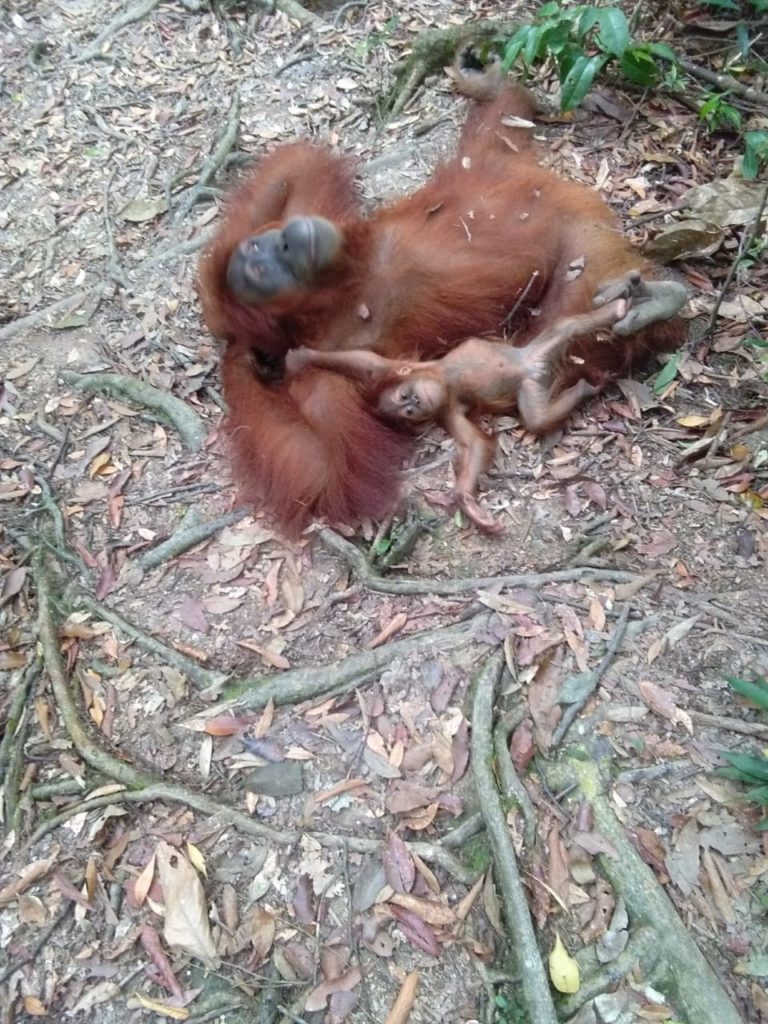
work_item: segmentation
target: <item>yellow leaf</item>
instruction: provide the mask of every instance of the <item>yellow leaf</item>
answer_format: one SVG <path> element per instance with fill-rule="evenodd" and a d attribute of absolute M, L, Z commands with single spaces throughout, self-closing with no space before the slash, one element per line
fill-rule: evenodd
<path fill-rule="evenodd" d="M 549 955 L 549 970 L 550 978 L 555 989 L 562 993 L 570 994 L 575 993 L 579 990 L 580 984 L 579 968 L 577 962 L 570 955 L 562 944 L 559 934 L 556 933 L 554 946 Z"/>
<path fill-rule="evenodd" d="M 747 445 L 740 443 L 736 443 L 730 447 L 730 454 L 732 458 L 738 461 L 744 461 L 748 459 L 750 455 L 750 450 Z"/>
<path fill-rule="evenodd" d="M 25 1012 L 31 1016 L 47 1016 L 47 1009 L 40 999 L 35 996 L 28 995 L 24 997 L 23 1003 Z"/>
<path fill-rule="evenodd" d="M 687 428 L 699 428 L 707 426 L 710 422 L 709 417 L 698 415 L 689 415 L 678 418 L 676 421 L 680 426 Z"/>
<path fill-rule="evenodd" d="M 207 877 L 207 872 L 204 855 L 198 847 L 188 841 L 186 845 L 188 856 L 190 861 L 198 872 L 205 877 Z"/>
<path fill-rule="evenodd" d="M 754 510 L 758 510 L 762 508 L 764 504 L 764 500 L 760 494 L 750 489 L 740 495 L 741 500 L 751 508 Z"/>
<path fill-rule="evenodd" d="M 92 479 L 100 475 L 113 472 L 111 465 L 111 455 L 107 452 L 103 452 L 95 457 L 91 463 L 89 471 L 89 475 Z"/>
<path fill-rule="evenodd" d="M 174 1007 L 146 996 L 140 993 L 136 993 L 134 999 L 143 1007 L 168 1018 L 179 1021 L 184 1021 L 188 1019 L 190 1015 L 190 1011 L 184 1008 Z"/>

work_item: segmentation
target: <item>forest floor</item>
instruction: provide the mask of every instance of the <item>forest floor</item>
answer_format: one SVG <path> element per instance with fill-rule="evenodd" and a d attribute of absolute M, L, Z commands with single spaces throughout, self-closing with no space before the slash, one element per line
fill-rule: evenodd
<path fill-rule="evenodd" d="M 764 362 L 745 339 L 759 335 L 768 309 L 765 265 L 758 260 L 723 286 L 750 228 L 750 214 L 734 216 L 674 263 L 690 286 L 691 343 L 660 388 L 657 366 L 608 390 L 543 441 L 501 417 L 498 455 L 482 496 L 506 525 L 502 538 L 485 538 L 449 509 L 452 444 L 436 429 L 415 446 L 404 476 L 411 514 L 345 539 L 324 529 L 287 544 L 260 514 L 239 516 L 222 436 L 217 346 L 204 327 L 195 288 L 196 257 L 238 163 L 277 143 L 306 135 L 360 156 L 362 192 L 371 205 L 414 189 L 451 148 L 464 113 L 445 76 L 429 76 L 399 114 L 383 123 L 376 115 L 399 60 L 423 30 L 499 15 L 499 3 L 440 0 L 324 5 L 319 25 L 261 13 L 252 5 L 146 3 L 144 16 L 93 42 L 127 6 L 117 0 L 15 0 L 0 16 L 0 92 L 5 99 L 0 154 L 0 515 L 0 647 L 4 834 L 0 854 L 0 1001 L 12 1016 L 114 1022 L 151 1019 L 536 1024 L 521 1003 L 519 966 L 508 947 L 498 859 L 484 835 L 474 681 L 501 654 L 499 786 L 523 779 L 523 796 L 504 793 L 503 810 L 545 959 L 558 933 L 588 980 L 599 956 L 617 969 L 578 1021 L 694 1021 L 684 984 L 667 984 L 652 955 L 621 953 L 645 931 L 668 957 L 667 925 L 634 888 L 663 889 L 744 1021 L 768 1020 L 768 847 L 740 787 L 717 773 L 725 751 L 760 752 L 768 726 L 725 680 L 768 675 L 768 435 Z M 598 189 L 640 247 L 682 217 L 689 188 L 728 181 L 737 148 L 728 136 L 709 135 L 689 106 L 665 92 L 624 92 L 607 83 L 575 114 L 546 118 L 543 148 L 549 165 Z M 135 380 L 182 400 L 195 415 L 183 437 Z M 611 867 L 621 848 L 609 816 L 653 872 L 622 882 Z M 665 7 L 654 14 L 656 37 L 691 46 L 696 31 Z M 124 384 L 110 393 L 77 390 L 61 372 L 119 374 Z M 568 763 L 573 752 L 599 767 L 608 787 L 605 799 Z M 172 534 L 177 543 L 156 565 L 146 556 Z M 367 571 L 386 550 L 398 554 L 388 570 Z M 559 1011 L 572 1014 L 589 995 L 588 984 Z M 556 81 L 546 73 L 536 85 L 553 94 Z M 714 1011 L 694 1024 L 725 1024 Z"/>

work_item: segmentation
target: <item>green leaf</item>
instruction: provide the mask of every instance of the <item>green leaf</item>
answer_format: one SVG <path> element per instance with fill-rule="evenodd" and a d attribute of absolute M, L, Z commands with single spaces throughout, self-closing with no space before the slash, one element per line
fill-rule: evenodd
<path fill-rule="evenodd" d="M 658 394 L 662 393 L 675 378 L 677 374 L 680 361 L 683 355 L 679 352 L 673 355 L 656 377 L 653 386 L 655 393 Z"/>
<path fill-rule="evenodd" d="M 758 156 L 755 150 L 751 145 L 747 144 L 745 150 L 742 161 L 742 176 L 746 179 L 755 179 L 759 171 L 759 161 Z"/>
<path fill-rule="evenodd" d="M 527 25 L 517 31 L 509 41 L 504 51 L 502 62 L 502 70 L 506 73 L 514 64 L 525 45 L 531 26 Z"/>
<path fill-rule="evenodd" d="M 676 64 L 678 61 L 678 57 L 674 49 L 668 44 L 661 42 L 651 42 L 643 45 L 651 54 L 663 57 Z"/>
<path fill-rule="evenodd" d="M 734 768 L 744 776 L 755 781 L 768 783 L 768 758 L 762 757 L 757 757 L 745 754 L 726 752 L 723 756 Z"/>
<path fill-rule="evenodd" d="M 588 57 L 583 55 L 575 60 L 562 83 L 561 96 L 561 106 L 564 111 L 574 109 L 583 99 L 589 91 L 596 75 L 606 62 L 607 58 L 603 55 Z"/>
<path fill-rule="evenodd" d="M 764 709 L 768 711 L 768 681 L 759 679 L 754 681 L 743 680 L 733 677 L 725 677 L 728 684 L 738 693 Z"/>
<path fill-rule="evenodd" d="M 561 21 L 548 27 L 542 40 L 542 44 L 540 48 L 541 52 L 557 55 L 561 53 L 570 43 L 571 31 L 571 27 L 566 21 Z M 579 52 L 582 52 L 579 47 Z"/>
<path fill-rule="evenodd" d="M 605 51 L 614 56 L 620 58 L 629 45 L 630 41 L 628 22 L 623 12 L 617 8 L 599 8 L 598 13 L 599 27 L 598 42 Z"/>
<path fill-rule="evenodd" d="M 652 86 L 658 81 L 660 74 L 658 66 L 654 58 L 645 45 L 639 45 L 625 50 L 621 57 L 620 64 L 622 72 L 627 79 L 635 84 L 643 86 Z"/>
<path fill-rule="evenodd" d="M 599 23 L 600 16 L 599 9 L 591 5 L 583 8 L 579 17 L 576 27 L 576 34 L 580 41 L 583 41 L 588 35 L 594 25 Z"/>
<path fill-rule="evenodd" d="M 533 26 L 530 31 L 526 40 L 524 51 L 524 58 L 527 64 L 533 64 L 536 59 L 542 55 L 543 49 L 541 45 L 547 30 L 546 26 Z"/>

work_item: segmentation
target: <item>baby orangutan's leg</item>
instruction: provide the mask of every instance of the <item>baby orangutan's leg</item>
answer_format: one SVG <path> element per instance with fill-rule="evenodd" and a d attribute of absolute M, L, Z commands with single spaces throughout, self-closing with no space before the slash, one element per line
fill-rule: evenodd
<path fill-rule="evenodd" d="M 456 442 L 458 451 L 455 467 L 456 478 L 454 496 L 457 504 L 471 522 L 486 532 L 496 535 L 504 531 L 502 525 L 496 521 L 490 513 L 482 508 L 476 498 L 478 476 L 488 468 L 492 460 L 495 443 L 470 421 L 458 404 L 452 404 L 442 420 L 446 430 Z"/>
<path fill-rule="evenodd" d="M 537 380 L 525 379 L 519 386 L 517 401 L 519 417 L 525 428 L 532 433 L 543 434 L 552 429 L 569 416 L 572 411 L 584 400 L 597 394 L 600 389 L 592 385 L 586 379 L 581 379 L 552 399 L 550 395 L 550 389 Z"/>

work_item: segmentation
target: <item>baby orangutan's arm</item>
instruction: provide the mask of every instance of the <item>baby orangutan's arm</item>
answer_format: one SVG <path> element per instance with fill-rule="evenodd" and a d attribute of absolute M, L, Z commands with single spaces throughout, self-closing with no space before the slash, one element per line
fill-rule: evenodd
<path fill-rule="evenodd" d="M 476 498 L 478 476 L 487 469 L 492 461 L 495 444 L 493 439 L 489 437 L 468 419 L 462 406 L 454 400 L 448 406 L 442 417 L 442 423 L 445 429 L 455 441 L 458 450 L 454 469 L 456 478 L 454 492 L 456 503 L 470 521 L 486 532 L 497 535 L 503 531 L 502 525 L 495 520 L 491 514 L 480 506 Z"/>
<path fill-rule="evenodd" d="M 375 383 L 391 371 L 395 363 L 366 350 L 324 352 L 306 347 L 289 349 L 285 357 L 286 374 L 294 375 L 306 367 L 327 369 L 366 383 Z"/>

